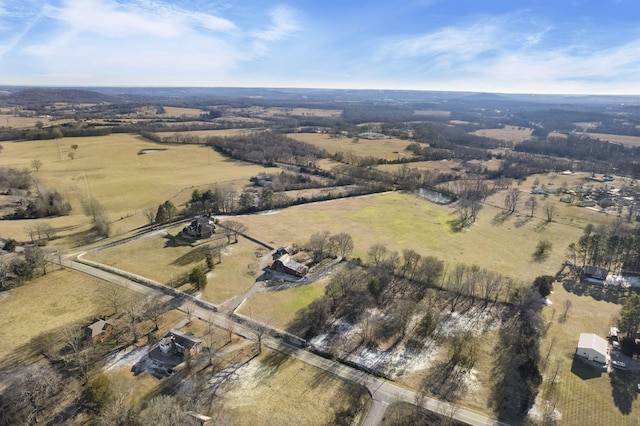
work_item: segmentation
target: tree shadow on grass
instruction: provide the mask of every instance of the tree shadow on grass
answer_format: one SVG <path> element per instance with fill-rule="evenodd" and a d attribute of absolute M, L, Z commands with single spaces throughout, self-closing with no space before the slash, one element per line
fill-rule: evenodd
<path fill-rule="evenodd" d="M 440 362 L 432 368 L 430 373 L 424 380 L 421 387 L 446 401 L 453 402 L 457 401 L 463 396 L 467 389 L 465 379 L 467 374 L 465 371 L 458 369 L 450 362 Z"/>
<path fill-rule="evenodd" d="M 187 253 L 181 256 L 174 260 L 171 264 L 177 266 L 186 266 L 192 263 L 199 262 L 204 260 L 209 249 L 207 245 L 201 245 L 191 250 Z"/>
<path fill-rule="evenodd" d="M 366 406 L 370 398 L 368 392 L 364 386 L 349 384 L 341 380 L 340 386 L 330 405 L 335 412 L 334 416 L 329 424 L 336 425 L 348 425 L 357 424 L 355 421 Z"/>
<path fill-rule="evenodd" d="M 632 294 L 638 293 L 638 289 L 614 285 L 607 285 L 594 283 L 584 280 L 563 280 L 563 288 L 568 292 L 580 296 L 586 296 L 598 301 L 604 301 L 617 304 L 622 304 L 624 300 Z"/>
<path fill-rule="evenodd" d="M 500 211 L 494 217 L 491 222 L 492 225 L 496 226 L 501 225 L 505 222 L 511 217 L 512 213 L 513 212 L 507 211 Z"/>
<path fill-rule="evenodd" d="M 259 360 L 261 367 L 256 375 L 260 381 L 269 379 L 275 375 L 285 363 L 289 360 L 289 356 L 283 353 L 275 351 L 271 351 L 266 355 Z"/>
<path fill-rule="evenodd" d="M 637 387 L 637 377 L 625 371 L 614 370 L 609 375 L 612 388 L 612 395 L 614 403 L 619 410 L 624 415 L 628 415 L 631 413 L 634 400 L 637 399 L 638 392 Z"/>
<path fill-rule="evenodd" d="M 531 216 L 522 216 L 515 221 L 514 225 L 518 228 L 523 226 L 527 224 L 533 217 Z"/>

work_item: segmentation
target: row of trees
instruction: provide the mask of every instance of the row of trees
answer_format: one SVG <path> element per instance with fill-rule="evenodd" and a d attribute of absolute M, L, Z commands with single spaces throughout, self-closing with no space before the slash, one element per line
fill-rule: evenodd
<path fill-rule="evenodd" d="M 603 229 L 597 231 L 591 226 L 587 226 L 583 234 L 580 238 L 577 243 L 570 244 L 568 250 L 574 264 L 592 265 L 619 272 L 625 271 L 640 272 L 640 225 L 630 230 L 619 227 L 615 227 L 607 232 Z"/>

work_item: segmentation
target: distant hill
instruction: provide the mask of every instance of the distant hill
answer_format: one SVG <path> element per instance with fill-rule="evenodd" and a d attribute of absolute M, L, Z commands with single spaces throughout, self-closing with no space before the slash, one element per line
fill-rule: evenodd
<path fill-rule="evenodd" d="M 119 100 L 118 98 L 95 91 L 81 89 L 53 88 L 30 88 L 17 91 L 1 99 L 3 103 L 15 105 L 43 105 L 52 104 L 57 102 L 72 103 L 88 103 L 111 102 Z"/>

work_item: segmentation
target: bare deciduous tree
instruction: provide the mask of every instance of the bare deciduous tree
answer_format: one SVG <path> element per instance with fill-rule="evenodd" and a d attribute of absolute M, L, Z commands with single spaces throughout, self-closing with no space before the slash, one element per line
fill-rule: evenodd
<path fill-rule="evenodd" d="M 47 363 L 38 363 L 31 365 L 25 375 L 21 385 L 21 393 L 23 397 L 28 403 L 30 410 L 29 418 L 31 423 L 38 423 L 40 413 L 47 404 L 49 398 L 58 392 L 61 387 L 61 376 Z"/>
<path fill-rule="evenodd" d="M 234 243 L 238 243 L 238 235 L 247 232 L 247 226 L 241 222 L 234 220 L 227 220 L 220 224 L 224 230 L 228 240 L 228 243 L 230 243 L 230 237 L 233 236 L 234 238 Z"/>
<path fill-rule="evenodd" d="M 37 159 L 33 159 L 31 162 L 31 166 L 37 171 L 42 167 L 43 163 L 41 160 Z"/>
<path fill-rule="evenodd" d="M 345 233 L 340 233 L 330 237 L 329 242 L 331 248 L 332 254 L 343 257 L 343 258 L 349 255 L 352 251 L 354 247 L 354 243 L 352 238 L 349 234 Z"/>

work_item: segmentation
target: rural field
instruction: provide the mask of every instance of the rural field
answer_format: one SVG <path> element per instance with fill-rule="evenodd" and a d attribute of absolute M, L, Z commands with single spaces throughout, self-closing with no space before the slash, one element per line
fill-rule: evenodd
<path fill-rule="evenodd" d="M 581 134 L 589 137 L 624 145 L 632 147 L 640 146 L 640 137 L 636 136 L 617 135 L 613 134 L 593 133 L 590 132 L 586 133 L 581 133 Z"/>
<path fill-rule="evenodd" d="M 577 241 L 582 232 L 581 228 L 557 222 L 545 224 L 541 218 L 511 217 L 499 224 L 494 224 L 494 218 L 504 212 L 502 208 L 486 206 L 481 210 L 477 223 L 464 232 L 453 232 L 451 222 L 456 219 L 452 208 L 434 204 L 415 195 L 397 192 L 380 194 L 297 206 L 267 214 L 242 216 L 237 218 L 248 226 L 250 235 L 273 246 L 287 245 L 291 243 L 304 244 L 313 233 L 326 230 L 333 234 L 341 232 L 350 233 L 356 246 L 352 257 L 366 258 L 367 251 L 373 244 L 382 243 L 392 250 L 411 248 L 424 255 L 433 255 L 449 263 L 461 262 L 475 265 L 528 282 L 538 275 L 555 274 L 565 259 L 565 249 L 570 242 Z M 549 240 L 553 246 L 549 259 L 539 263 L 531 258 L 540 239 Z"/>
<path fill-rule="evenodd" d="M 366 413 L 366 406 L 370 399 L 366 390 L 362 387 L 345 382 L 328 373 L 280 353 L 264 350 L 263 354 L 244 365 L 236 371 L 237 376 L 227 382 L 221 391 L 222 398 L 215 398 L 211 407 L 211 412 L 224 414 L 226 418 L 233 419 L 234 424 L 251 425 L 257 424 L 268 425 L 301 424 L 310 425 L 347 424 L 349 418 L 361 419 Z"/>
<path fill-rule="evenodd" d="M 25 285 L 0 294 L 0 338 L 4 344 L 0 347 L 0 363 L 4 364 L 14 355 L 16 350 L 40 334 L 65 325 L 92 319 L 95 315 L 103 315 L 107 309 L 101 296 L 108 288 L 115 287 L 115 285 L 89 277 L 81 273 L 64 269 L 60 270 L 52 267 L 50 272 Z"/>
<path fill-rule="evenodd" d="M 146 208 L 155 208 L 166 200 L 172 200 L 178 207 L 189 199 L 193 189 L 211 188 L 214 183 L 240 188 L 248 183 L 248 179 L 265 170 L 259 166 L 229 159 L 204 146 L 184 145 L 176 146 L 155 144 L 135 135 L 125 134 L 116 134 L 102 137 L 63 138 L 58 141 L 60 146 L 60 159 L 56 140 L 2 143 L 3 149 L 0 159 L 0 166 L 31 169 L 31 160 L 40 159 L 43 164 L 39 171 L 32 170 L 32 175 L 45 188 L 58 190 L 72 205 L 72 213 L 68 216 L 43 220 L 51 223 L 54 228 L 68 233 L 77 232 L 77 226 L 88 225 L 89 219 L 82 213 L 81 200 L 90 196 L 106 206 L 109 219 L 114 222 L 112 228 L 114 235 L 148 223 L 142 212 Z M 3 236 L 23 240 L 27 238 L 22 221 L 5 221 Z M 68 157 L 73 143 L 78 145 L 73 161 Z M 151 150 L 146 154 L 139 154 L 144 150 Z"/>
<path fill-rule="evenodd" d="M 511 141 L 515 143 L 521 142 L 525 140 L 531 139 L 532 129 L 523 127 L 511 126 L 507 125 L 502 128 L 498 129 L 482 129 L 472 132 L 472 134 L 506 141 Z"/>
<path fill-rule="evenodd" d="M 119 269 L 137 274 L 164 284 L 170 284 L 186 275 L 196 266 L 205 266 L 205 256 L 212 241 L 190 245 L 186 244 L 182 245 L 173 243 L 169 235 L 175 236 L 183 227 L 179 226 L 168 229 L 168 233 L 154 234 L 106 249 L 88 253 L 83 256 L 85 259 L 109 265 Z M 259 274 L 259 257 L 265 251 L 261 247 L 243 238 L 239 238 L 238 243 L 226 246 L 222 254 L 222 262 L 216 265 L 215 269 L 207 274 L 208 284 L 202 292 L 202 298 L 218 304 L 234 296 L 242 294 L 250 288 Z M 221 238 L 226 242 L 225 235 L 217 235 L 215 239 Z M 190 286 L 186 286 L 183 290 L 191 290 Z"/>
<path fill-rule="evenodd" d="M 339 152 L 348 153 L 352 153 L 359 157 L 372 157 L 390 160 L 395 160 L 406 155 L 405 149 L 411 142 L 411 141 L 394 138 L 373 140 L 362 138 L 355 139 L 344 137 L 336 137 L 325 134 L 305 133 L 293 133 L 288 135 L 290 138 L 311 144 L 319 148 L 324 149 L 331 154 Z"/>
<path fill-rule="evenodd" d="M 554 293 L 549 296 L 552 304 L 543 309 L 544 319 L 548 328 L 542 342 L 541 351 L 543 361 L 549 353 L 548 361 L 540 367 L 544 377 L 536 407 L 540 408 L 544 393 L 548 390 L 557 368 L 558 376 L 556 381 L 558 400 L 557 410 L 561 416 L 561 424 L 572 425 L 636 425 L 640 414 L 640 401 L 638 397 L 637 385 L 640 381 L 640 374 L 636 373 L 623 372 L 624 378 L 617 369 L 610 373 L 601 372 L 583 365 L 580 361 L 574 361 L 574 356 L 580 333 L 593 333 L 606 338 L 610 326 L 615 325 L 620 313 L 621 305 L 607 301 L 606 296 L 600 300 L 585 294 L 565 289 L 561 283 L 554 283 Z M 562 322 L 562 314 L 569 305 L 566 321 Z M 615 289 L 608 289 L 604 293 L 615 292 Z"/>

